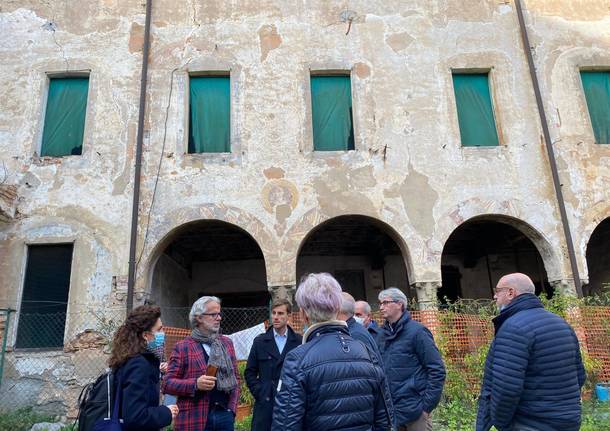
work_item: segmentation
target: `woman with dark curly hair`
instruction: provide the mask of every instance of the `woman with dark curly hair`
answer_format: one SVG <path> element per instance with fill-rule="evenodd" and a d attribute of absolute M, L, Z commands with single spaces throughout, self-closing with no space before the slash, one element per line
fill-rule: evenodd
<path fill-rule="evenodd" d="M 160 308 L 156 306 L 145 305 L 136 308 L 130 313 L 125 321 L 118 329 L 114 336 L 109 364 L 115 373 L 115 395 L 120 391 L 121 401 L 119 416 L 122 420 L 125 431 L 157 431 L 162 428 L 169 425 L 178 413 L 178 407 L 174 405 L 168 406 L 159 405 L 159 374 L 160 358 L 164 337 L 160 315 Z"/>

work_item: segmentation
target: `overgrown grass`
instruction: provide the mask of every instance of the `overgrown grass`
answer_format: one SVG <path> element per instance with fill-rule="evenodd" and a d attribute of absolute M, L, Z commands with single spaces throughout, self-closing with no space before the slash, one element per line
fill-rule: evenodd
<path fill-rule="evenodd" d="M 443 401 L 433 413 L 434 429 L 437 431 L 472 431 L 475 427 L 477 407 L 476 403 L 465 404 L 457 401 Z M 594 401 L 587 401 L 583 403 L 581 431 L 610 431 L 610 403 L 601 403 Z"/>

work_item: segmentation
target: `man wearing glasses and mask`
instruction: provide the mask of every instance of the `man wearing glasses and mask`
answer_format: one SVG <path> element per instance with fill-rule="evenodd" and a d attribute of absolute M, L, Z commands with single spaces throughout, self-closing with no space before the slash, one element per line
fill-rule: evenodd
<path fill-rule="evenodd" d="M 212 296 L 203 296 L 194 303 L 189 314 L 189 318 L 192 328 L 192 334 L 176 344 L 169 361 L 168 369 L 164 379 L 162 389 L 164 393 L 177 396 L 181 412 L 174 422 L 173 430 L 178 431 L 233 431 L 235 414 L 239 397 L 239 376 L 235 351 L 231 340 L 227 337 L 220 335 L 220 324 L 222 319 L 220 299 Z"/>
<path fill-rule="evenodd" d="M 381 313 L 385 320 L 384 325 L 375 331 L 375 336 L 382 358 L 383 366 L 390 388 L 398 431 L 427 431 L 433 429 L 430 414 L 440 401 L 446 373 L 442 359 L 430 331 L 420 323 L 412 320 L 407 308 L 408 301 L 404 293 L 396 288 L 390 288 L 380 292 L 378 296 Z"/>

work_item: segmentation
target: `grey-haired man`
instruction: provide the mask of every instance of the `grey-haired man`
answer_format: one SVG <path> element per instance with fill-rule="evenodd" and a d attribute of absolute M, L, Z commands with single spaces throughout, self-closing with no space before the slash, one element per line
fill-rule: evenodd
<path fill-rule="evenodd" d="M 407 308 L 408 301 L 403 292 L 396 288 L 390 288 L 380 292 L 378 296 L 381 312 L 385 320 L 384 325 L 377 331 L 376 340 L 382 356 L 383 365 L 390 388 L 398 431 L 425 431 L 433 429 L 430 414 L 439 403 L 445 379 L 445 368 L 440 354 L 430 331 L 420 323 L 412 320 Z"/>

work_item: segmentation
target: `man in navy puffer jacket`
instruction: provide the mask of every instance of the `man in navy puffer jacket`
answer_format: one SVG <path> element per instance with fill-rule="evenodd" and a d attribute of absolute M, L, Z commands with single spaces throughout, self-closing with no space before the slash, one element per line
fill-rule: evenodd
<path fill-rule="evenodd" d="M 496 287 L 494 297 L 501 312 L 493 321 L 496 334 L 488 353 L 479 402 L 476 431 L 488 431 L 493 424 L 499 431 L 577 431 L 580 427 L 581 414 L 580 391 L 586 377 L 581 358 L 578 341 L 572 328 L 560 317 L 544 309 L 542 303 L 534 294 L 535 288 L 530 278 L 523 274 L 515 273 L 502 277 Z"/>
<path fill-rule="evenodd" d="M 351 337 L 345 322 L 336 320 L 341 304 L 341 287 L 330 274 L 310 274 L 301 282 L 295 297 L 302 317 L 309 326 L 303 337 L 303 344 L 289 352 L 285 358 L 273 413 L 272 431 L 389 431 L 392 425 L 392 402 L 384 375 L 375 355 L 362 343 Z"/>
<path fill-rule="evenodd" d="M 403 292 L 396 288 L 389 288 L 379 293 L 380 309 L 385 321 L 384 325 L 374 331 L 376 341 L 382 356 L 382 362 L 390 388 L 396 420 L 399 431 L 426 431 L 433 428 L 430 414 L 440 401 L 446 375 L 444 365 L 431 333 L 426 327 L 412 319 L 406 307 L 408 302 Z"/>

